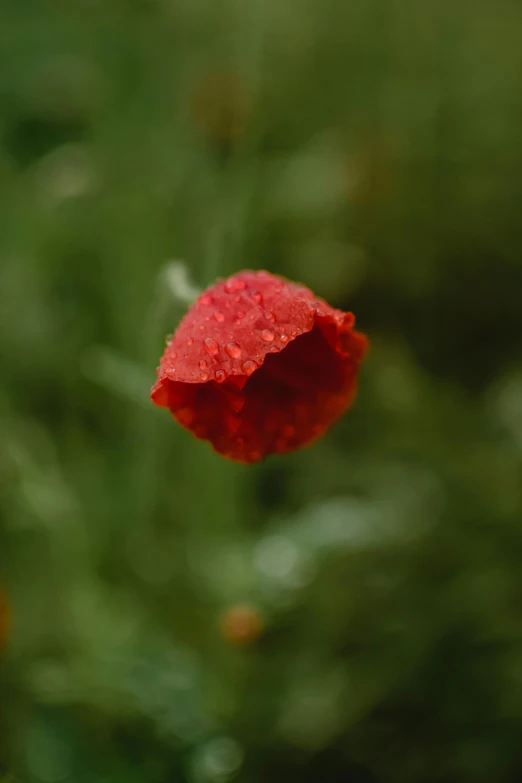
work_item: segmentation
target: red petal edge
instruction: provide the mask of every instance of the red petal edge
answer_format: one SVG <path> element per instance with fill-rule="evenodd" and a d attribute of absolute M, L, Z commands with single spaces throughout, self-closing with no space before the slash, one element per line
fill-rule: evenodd
<path fill-rule="evenodd" d="M 308 289 L 267 272 L 244 271 L 207 289 L 189 309 L 164 352 L 150 399 L 157 405 L 168 408 L 175 419 L 198 438 L 210 441 L 217 452 L 231 459 L 246 463 L 256 462 L 269 455 L 291 452 L 317 439 L 349 406 L 355 396 L 357 371 L 367 349 L 367 337 L 353 329 L 355 316 L 332 308 Z"/>

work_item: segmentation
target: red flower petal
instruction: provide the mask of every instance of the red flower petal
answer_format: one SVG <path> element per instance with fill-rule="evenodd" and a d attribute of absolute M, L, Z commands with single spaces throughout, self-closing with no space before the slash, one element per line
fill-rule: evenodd
<path fill-rule="evenodd" d="M 356 373 L 367 347 L 367 337 L 353 330 L 354 316 L 332 308 L 306 288 L 266 272 L 244 271 L 209 288 L 188 311 L 163 355 L 151 398 L 156 405 L 168 408 L 177 421 L 199 438 L 209 440 L 217 452 L 241 462 L 255 462 L 270 454 L 290 452 L 316 439 L 347 409 L 354 397 Z"/>

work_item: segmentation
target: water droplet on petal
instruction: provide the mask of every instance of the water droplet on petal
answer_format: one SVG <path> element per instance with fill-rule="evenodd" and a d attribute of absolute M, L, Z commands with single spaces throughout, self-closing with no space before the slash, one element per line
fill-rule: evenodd
<path fill-rule="evenodd" d="M 256 370 L 258 366 L 255 361 L 249 360 L 248 360 L 243 363 L 242 368 L 243 372 L 248 376 L 249 376 Z"/>
<path fill-rule="evenodd" d="M 173 352 L 169 354 L 170 359 L 175 360 L 177 357 L 177 352 Z"/>
<path fill-rule="evenodd" d="M 219 323 L 220 323 L 224 322 L 225 318 L 224 313 L 220 311 L 217 311 L 213 313 L 213 318 Z"/>
<path fill-rule="evenodd" d="M 213 338 L 207 337 L 204 341 L 204 346 L 209 355 L 214 356 L 219 352 L 219 344 Z"/>
<path fill-rule="evenodd" d="M 263 341 L 268 342 L 272 342 L 274 339 L 274 334 L 271 330 L 266 329 L 261 332 L 260 336 Z"/>
<path fill-rule="evenodd" d="M 221 369 L 220 369 L 216 371 L 215 376 L 215 380 L 219 383 L 221 383 L 225 381 L 227 376 L 226 375 L 225 371 Z"/>
<path fill-rule="evenodd" d="M 209 305 L 213 303 L 213 299 L 212 295 L 208 293 L 205 293 L 200 296 L 199 301 L 202 305 Z"/>
<path fill-rule="evenodd" d="M 199 330 L 202 331 L 204 330 L 204 325 L 202 324 L 199 325 Z"/>
<path fill-rule="evenodd" d="M 206 371 L 202 371 L 200 374 L 200 378 L 203 382 L 207 381 L 209 377 L 209 373 Z"/>
<path fill-rule="evenodd" d="M 206 361 L 203 359 L 199 361 L 199 367 L 202 371 L 203 370 L 207 369 L 208 365 L 207 361 Z"/>
<path fill-rule="evenodd" d="M 275 317 L 273 313 L 269 311 L 267 311 L 264 313 L 264 317 L 268 320 L 273 323 L 275 321 Z"/>
<path fill-rule="evenodd" d="M 188 337 L 186 343 L 187 341 L 187 345 L 191 346 L 194 342 L 194 338 L 192 337 Z"/>
<path fill-rule="evenodd" d="M 226 344 L 225 349 L 229 356 L 233 358 L 238 358 L 241 353 L 241 348 L 237 342 L 230 342 Z"/>
<path fill-rule="evenodd" d="M 244 280 L 234 278 L 230 278 L 232 279 L 227 280 L 224 285 L 224 289 L 226 293 L 235 293 L 238 291 L 242 290 L 247 286 Z"/>
<path fill-rule="evenodd" d="M 279 352 L 279 349 L 275 346 L 270 346 L 269 352 L 274 353 Z"/>
<path fill-rule="evenodd" d="M 245 312 L 241 311 L 239 311 L 236 313 L 236 317 L 238 321 L 244 318 L 245 316 Z"/>
<path fill-rule="evenodd" d="M 251 291 L 249 295 L 252 300 L 257 304 L 260 304 L 262 300 L 262 294 L 258 291 Z"/>
<path fill-rule="evenodd" d="M 171 335 L 170 333 L 168 336 L 167 334 L 165 341 L 167 346 L 171 344 L 173 337 L 172 333 Z"/>
<path fill-rule="evenodd" d="M 289 338 L 287 334 L 285 333 L 283 333 L 279 335 L 279 339 L 284 343 L 288 342 Z"/>

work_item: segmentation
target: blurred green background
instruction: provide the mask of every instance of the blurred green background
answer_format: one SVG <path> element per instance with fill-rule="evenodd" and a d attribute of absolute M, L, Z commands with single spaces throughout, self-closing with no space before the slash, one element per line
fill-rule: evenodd
<path fill-rule="evenodd" d="M 516 783 L 522 779 L 522 220 L 522 8 L 518 0 L 257 0 L 1 0 L 0 19 L 0 580 L 10 603 L 11 631 L 0 665 L 0 774 L 19 783 L 267 783 Z M 301 281 L 338 307 L 352 310 L 372 341 L 355 406 L 322 440 L 309 449 L 247 468 L 216 456 L 147 400 L 164 342 L 185 309 L 172 290 L 172 261 L 184 261 L 195 286 L 243 268 L 265 268 Z"/>

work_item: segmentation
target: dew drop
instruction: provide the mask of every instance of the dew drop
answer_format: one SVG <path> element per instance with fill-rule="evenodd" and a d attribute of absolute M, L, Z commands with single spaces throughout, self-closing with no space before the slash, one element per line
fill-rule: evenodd
<path fill-rule="evenodd" d="M 224 291 L 227 293 L 235 293 L 245 288 L 246 284 L 244 280 L 232 278 L 225 282 L 224 287 Z"/>
<path fill-rule="evenodd" d="M 207 369 L 208 365 L 207 361 L 203 359 L 199 361 L 199 367 L 202 371 L 203 370 Z"/>
<path fill-rule="evenodd" d="M 251 291 L 249 295 L 252 300 L 253 301 L 257 304 L 260 304 L 262 300 L 262 294 L 258 291 Z"/>
<path fill-rule="evenodd" d="M 243 311 L 239 311 L 236 313 L 236 317 L 238 321 L 242 320 L 245 316 L 245 312 Z"/>
<path fill-rule="evenodd" d="M 209 377 L 209 373 L 207 371 L 203 371 L 200 373 L 200 377 L 201 381 L 207 381 Z"/>
<path fill-rule="evenodd" d="M 209 355 L 214 356 L 219 352 L 219 346 L 217 342 L 213 338 L 207 337 L 204 341 L 204 346 Z"/>
<path fill-rule="evenodd" d="M 202 331 L 204 330 L 204 325 L 202 324 L 199 325 L 199 330 Z"/>
<path fill-rule="evenodd" d="M 170 334 L 166 336 L 165 342 L 168 347 L 171 343 L 173 338 L 173 336 L 174 335 Z"/>
<path fill-rule="evenodd" d="M 261 332 L 260 336 L 263 341 L 268 342 L 272 342 L 274 339 L 274 334 L 271 330 L 266 329 L 262 331 Z"/>
<path fill-rule="evenodd" d="M 278 348 L 275 346 L 270 346 L 270 349 L 269 349 L 271 353 L 275 353 L 278 352 Z"/>
<path fill-rule="evenodd" d="M 170 358 L 170 359 L 175 360 L 177 357 L 177 352 L 173 352 L 169 354 Z"/>
<path fill-rule="evenodd" d="M 224 313 L 220 311 L 217 311 L 213 313 L 213 318 L 219 323 L 220 323 L 224 322 L 225 318 Z"/>
<path fill-rule="evenodd" d="M 225 381 L 227 376 L 226 375 L 225 371 L 221 369 L 220 369 L 216 371 L 215 376 L 215 380 L 219 383 L 221 383 Z"/>
<path fill-rule="evenodd" d="M 241 348 L 237 342 L 233 342 L 226 343 L 225 349 L 229 356 L 233 358 L 238 358 L 241 353 Z"/>
<path fill-rule="evenodd" d="M 256 370 L 258 366 L 255 361 L 249 360 L 248 360 L 243 363 L 242 368 L 243 372 L 248 376 L 249 376 Z"/>
<path fill-rule="evenodd" d="M 273 323 L 275 321 L 275 317 L 273 313 L 269 311 L 267 311 L 264 313 L 264 317 L 269 321 Z"/>
<path fill-rule="evenodd" d="M 201 295 L 199 299 L 199 302 L 203 305 L 209 305 L 213 303 L 213 298 L 211 294 L 206 293 L 202 295 Z"/>
<path fill-rule="evenodd" d="M 194 342 L 194 338 L 192 337 L 188 337 L 186 343 L 187 341 L 187 345 L 191 346 Z"/>
<path fill-rule="evenodd" d="M 282 333 L 279 335 L 279 339 L 284 343 L 288 342 L 289 338 L 287 334 L 286 333 Z"/>

